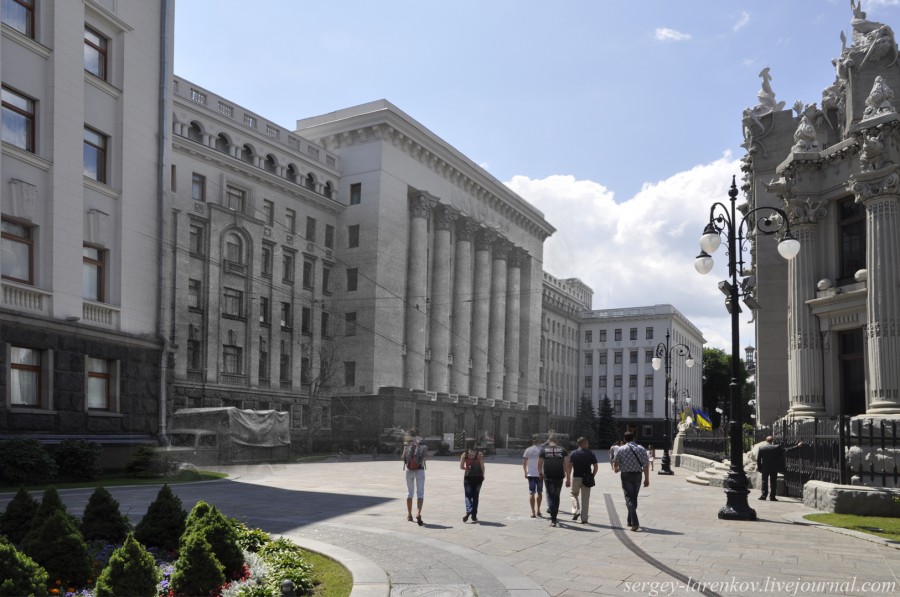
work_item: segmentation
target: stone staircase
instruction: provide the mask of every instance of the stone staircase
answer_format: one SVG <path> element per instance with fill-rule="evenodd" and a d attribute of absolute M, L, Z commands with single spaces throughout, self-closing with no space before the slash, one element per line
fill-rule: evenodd
<path fill-rule="evenodd" d="M 724 481 L 728 474 L 731 462 L 727 461 L 721 462 L 713 462 L 704 469 L 687 478 L 686 481 L 693 484 L 708 486 L 723 487 Z"/>

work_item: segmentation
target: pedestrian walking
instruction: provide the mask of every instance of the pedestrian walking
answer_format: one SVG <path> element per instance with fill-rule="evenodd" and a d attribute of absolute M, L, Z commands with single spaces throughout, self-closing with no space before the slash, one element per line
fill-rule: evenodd
<path fill-rule="evenodd" d="M 539 474 L 546 487 L 549 509 L 551 520 L 550 525 L 554 527 L 558 525 L 557 517 L 559 509 L 560 493 L 564 481 L 566 488 L 571 486 L 571 467 L 567 449 L 557 444 L 557 435 L 552 433 L 548 437 L 547 445 L 541 448 L 538 463 Z"/>
<path fill-rule="evenodd" d="M 533 445 L 527 448 L 523 455 L 523 466 L 525 477 L 528 482 L 529 492 L 529 499 L 531 510 L 531 518 L 541 517 L 541 507 L 543 492 L 543 483 L 538 469 L 538 465 L 541 449 L 541 439 L 539 435 L 535 434 L 532 438 Z"/>
<path fill-rule="evenodd" d="M 792 447 L 786 448 L 782 445 L 774 443 L 774 436 L 766 436 L 766 444 L 759 447 L 757 459 L 757 467 L 762 477 L 760 500 L 765 500 L 770 493 L 770 501 L 778 501 L 776 495 L 778 474 L 786 472 L 786 465 L 785 458 L 786 452 L 794 450 L 802 446 L 802 441 Z"/>
<path fill-rule="evenodd" d="M 579 437 L 577 441 L 578 449 L 574 450 L 569 456 L 572 471 L 571 486 L 572 510 L 573 520 L 581 519 L 581 524 L 587 524 L 589 517 L 589 506 L 591 489 L 595 484 L 595 477 L 598 471 L 598 462 L 596 456 L 589 447 L 589 440 L 585 437 Z"/>
<path fill-rule="evenodd" d="M 650 466 L 650 470 L 653 471 L 654 469 L 655 454 L 655 450 L 652 444 L 649 444 L 647 448 L 648 455 Z"/>
<path fill-rule="evenodd" d="M 646 450 L 641 446 L 635 443 L 633 432 L 628 431 L 623 434 L 624 444 L 616 452 L 614 463 L 614 470 L 620 473 L 620 477 L 628 513 L 627 524 L 632 531 L 638 531 L 640 526 L 637 513 L 638 497 L 641 485 L 641 474 L 643 473 L 643 486 L 648 488 L 650 479 L 649 470 L 649 460 Z"/>
<path fill-rule="evenodd" d="M 612 444 L 609 450 L 609 460 L 612 470 L 616 473 L 615 462 L 615 458 L 617 450 L 622 446 L 623 442 L 620 440 Z"/>
<path fill-rule="evenodd" d="M 472 522 L 478 522 L 478 509 L 480 492 L 485 476 L 484 454 L 476 448 L 476 440 L 472 438 L 466 438 L 466 449 L 460 458 L 460 469 L 464 470 L 464 488 L 466 512 L 463 518 L 464 524 L 471 516 Z"/>
<path fill-rule="evenodd" d="M 401 455 L 404 465 L 407 488 L 407 497 L 406 502 L 408 514 L 407 521 L 413 521 L 412 506 L 413 495 L 415 494 L 417 499 L 417 512 L 415 520 L 419 526 L 423 526 L 422 511 L 424 499 L 425 477 L 425 469 L 427 457 L 427 447 L 422 441 L 417 428 L 412 428 L 407 433 L 405 439 L 405 446 Z"/>

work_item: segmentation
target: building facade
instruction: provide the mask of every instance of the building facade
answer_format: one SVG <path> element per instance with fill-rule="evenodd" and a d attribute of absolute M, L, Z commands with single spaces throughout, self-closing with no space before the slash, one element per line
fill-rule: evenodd
<path fill-rule="evenodd" d="M 160 409 L 161 373 L 165 368 L 159 311 L 162 165 L 159 140 L 166 128 L 166 83 L 170 78 L 172 43 L 162 30 L 171 31 L 173 16 L 166 1 L 116 2 L 109 0 L 87 0 L 75 2 L 4 2 L 0 59 L 3 112 L 0 208 L 2 215 L 2 296 L 0 306 L 3 407 L 0 411 L 0 433 L 7 437 L 29 435 L 51 440 L 87 436 L 109 445 L 145 440 L 158 434 L 165 415 Z"/>

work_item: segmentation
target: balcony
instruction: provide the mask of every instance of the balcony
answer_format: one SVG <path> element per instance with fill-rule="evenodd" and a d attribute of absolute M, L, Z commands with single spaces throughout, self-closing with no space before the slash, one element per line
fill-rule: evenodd
<path fill-rule="evenodd" d="M 31 311 L 37 313 L 49 316 L 52 304 L 52 293 L 40 289 L 32 286 L 19 284 L 5 280 L 2 283 L 2 288 L 3 306 L 14 309 Z"/>
<path fill-rule="evenodd" d="M 119 326 L 120 312 L 120 308 L 109 304 L 83 301 L 83 310 L 82 321 L 117 329 Z"/>
<path fill-rule="evenodd" d="M 227 373 L 223 372 L 221 375 L 221 383 L 231 385 L 246 385 L 246 376 L 242 374 Z"/>

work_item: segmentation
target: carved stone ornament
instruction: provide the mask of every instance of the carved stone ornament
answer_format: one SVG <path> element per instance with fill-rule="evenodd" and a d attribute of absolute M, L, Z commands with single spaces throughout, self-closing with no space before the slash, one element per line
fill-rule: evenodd
<path fill-rule="evenodd" d="M 793 182 L 792 179 L 781 176 L 780 178 L 774 179 L 768 183 L 764 183 L 767 191 L 785 199 L 791 196 L 791 190 Z"/>
<path fill-rule="evenodd" d="M 860 69 L 868 62 L 875 63 L 884 58 L 890 58 L 889 67 L 898 60 L 898 52 L 897 47 L 892 29 L 887 25 L 867 19 L 866 14 L 861 8 L 861 0 L 851 1 L 851 7 L 853 14 L 851 21 L 852 33 L 852 49 L 865 53 L 859 64 Z"/>
<path fill-rule="evenodd" d="M 891 104 L 894 94 L 893 90 L 889 87 L 882 77 L 878 75 L 875 80 L 871 91 L 865 102 L 867 107 L 864 111 L 863 117 L 863 121 L 877 117 L 886 114 L 891 114 L 897 112 Z"/>
<path fill-rule="evenodd" d="M 794 144 L 792 148 L 792 152 L 802 152 L 815 151 L 818 147 L 816 131 L 805 113 L 801 117 L 800 123 L 794 134 Z"/>
<path fill-rule="evenodd" d="M 455 212 L 443 207 L 439 212 L 435 222 L 435 226 L 437 230 L 452 230 L 454 221 L 460 216 Z"/>
<path fill-rule="evenodd" d="M 429 218 L 428 217 L 431 211 L 438 203 L 436 200 L 426 193 L 420 193 L 411 198 L 409 205 L 410 212 L 413 217 Z"/>
<path fill-rule="evenodd" d="M 884 195 L 898 195 L 900 192 L 900 175 L 897 174 L 896 167 L 886 174 L 881 176 L 873 176 L 868 178 L 858 175 L 854 176 L 846 183 L 845 188 L 855 196 L 857 202 L 863 202 Z"/>
<path fill-rule="evenodd" d="M 892 164 L 886 159 L 885 152 L 884 136 L 882 131 L 877 129 L 872 129 L 867 131 L 862 141 L 862 145 L 859 156 L 860 166 L 862 171 L 867 172 L 879 170 Z"/>
<path fill-rule="evenodd" d="M 814 200 L 810 198 L 792 198 L 785 200 L 785 211 L 788 217 L 789 223 L 793 226 L 808 224 L 815 224 L 825 219 L 827 215 L 826 201 L 822 200 Z"/>
<path fill-rule="evenodd" d="M 457 242 L 473 242 L 475 235 L 481 228 L 473 221 L 462 217 L 458 222 L 456 233 Z"/>
<path fill-rule="evenodd" d="M 506 239 L 500 238 L 493 244 L 493 260 L 505 260 L 509 257 L 510 253 L 513 249 L 513 245 L 509 243 Z"/>

